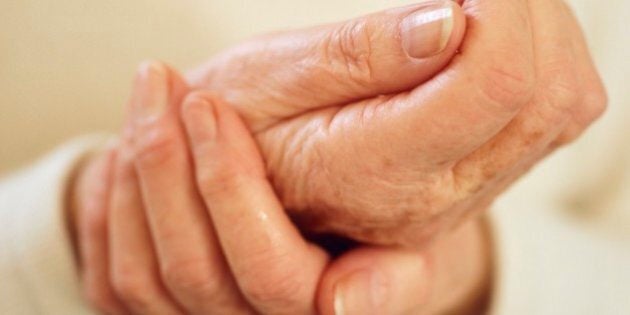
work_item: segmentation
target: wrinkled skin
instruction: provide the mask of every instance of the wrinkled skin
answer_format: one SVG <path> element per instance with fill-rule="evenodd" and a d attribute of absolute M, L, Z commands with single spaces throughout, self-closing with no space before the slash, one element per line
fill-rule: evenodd
<path fill-rule="evenodd" d="M 408 314 L 481 313 L 489 296 L 491 248 L 486 225 L 482 220 L 471 220 L 439 241 L 421 249 L 364 245 L 355 247 L 336 257 L 331 257 L 320 247 L 305 240 L 280 205 L 265 175 L 264 166 L 253 138 L 232 108 L 204 92 L 191 92 L 180 104 L 184 83 L 175 71 L 160 63 L 146 62 L 139 67 L 129 105 L 129 115 L 120 144 L 100 154 L 89 163 L 77 179 L 78 191 L 73 192 L 73 211 L 78 243 L 77 247 L 83 291 L 88 303 L 105 314 Z M 222 185 L 219 168 L 240 177 L 239 185 Z M 378 284 L 379 298 L 369 295 Z M 365 282 L 366 277 L 378 280 Z"/>
<path fill-rule="evenodd" d="M 538 161 L 559 146 L 576 138 L 605 108 L 606 96 L 575 18 L 562 1 L 530 0 L 499 1 L 469 0 L 455 7 L 453 35 L 443 53 L 421 60 L 410 59 L 401 47 L 400 21 L 418 6 L 392 10 L 343 23 L 304 31 L 272 35 L 252 40 L 222 54 L 190 73 L 189 80 L 194 87 L 215 91 L 237 108 L 255 135 L 267 164 L 268 173 L 284 205 L 304 229 L 312 231 L 336 233 L 362 241 L 384 244 L 421 244 L 490 205 L 495 197 Z M 224 182 L 229 185 L 231 175 L 226 172 Z"/>
<path fill-rule="evenodd" d="M 422 61 L 412 61 L 401 53 L 395 28 L 407 8 L 376 16 L 376 25 L 392 26 L 375 28 L 363 20 L 286 35 L 275 35 L 249 42 L 221 55 L 189 76 L 192 86 L 212 90 L 239 110 L 256 136 L 266 162 L 268 174 L 283 201 L 306 229 L 330 231 L 373 243 L 420 243 L 489 205 L 498 194 L 541 158 L 578 136 L 605 108 L 606 97 L 575 20 L 562 2 L 554 0 L 514 0 L 508 1 L 468 0 L 463 6 L 468 18 L 466 36 L 459 55 L 452 58 L 462 34 L 463 20 L 456 20 L 454 35 L 444 52 Z M 206 267 L 217 263 L 200 254 L 204 242 L 186 241 L 175 247 L 195 257 L 200 269 L 191 268 L 189 257 L 180 251 L 171 257 L 180 261 L 167 268 L 157 268 L 158 256 L 145 260 L 139 253 L 153 251 L 151 240 L 129 251 L 129 264 L 112 272 L 109 265 L 108 237 L 120 239 L 119 245 L 132 245 L 131 238 L 120 232 L 124 224 L 110 223 L 107 207 L 107 167 L 81 170 L 73 195 L 83 286 L 90 302 L 107 313 L 127 314 L 126 307 L 157 307 L 174 299 L 210 304 L 213 310 L 224 305 L 198 296 L 213 297 L 226 292 L 224 285 L 211 286 L 228 273 Z M 394 290 L 387 309 L 411 311 L 379 312 L 385 314 L 481 313 L 473 308 L 488 292 L 490 242 L 473 219 L 445 237 L 423 248 L 363 247 L 340 256 L 321 277 L 317 300 L 323 314 L 333 313 L 334 287 L 355 269 L 384 274 Z M 246 288 L 259 293 L 258 298 L 271 303 L 290 301 L 302 306 L 314 297 L 310 294 L 296 297 L 294 287 L 313 275 L 300 268 L 295 272 L 272 259 L 279 273 L 269 273 L 268 266 L 244 269 L 266 271 Z M 241 169 L 248 154 L 222 159 L 225 164 L 197 183 L 199 191 L 239 191 L 243 182 L 234 181 L 235 169 Z M 182 213 L 194 210 L 185 203 L 173 203 L 176 207 L 167 211 L 178 218 L 162 222 L 181 226 L 154 243 L 155 247 L 198 231 L 185 223 L 207 223 L 199 220 L 183 220 Z M 137 143 L 148 146 L 144 154 L 166 162 L 178 144 L 166 131 L 156 143 Z M 159 197 L 176 197 L 176 176 L 169 176 Z M 225 251 L 250 245 L 250 233 L 237 233 L 244 238 Z M 120 207 L 120 222 L 132 222 L 130 207 Z M 244 221 L 237 215 L 233 222 L 219 225 L 226 230 Z M 134 156 L 120 164 L 133 173 Z M 135 190 L 114 183 L 112 188 L 131 194 Z M 157 170 L 178 171 L 178 167 L 155 165 Z M 165 287 L 178 294 L 158 296 Z M 133 176 L 122 182 L 138 186 Z M 155 209 L 139 207 L 135 215 Z M 244 257 L 261 258 L 253 251 Z M 355 307 L 367 307 L 363 298 Z M 277 233 L 278 229 L 268 226 L 267 232 Z M 136 313 L 166 313 L 161 310 Z M 253 211 L 263 207 L 257 201 Z M 175 162 L 180 168 L 192 166 Z M 126 232 L 139 232 L 132 226 Z"/>

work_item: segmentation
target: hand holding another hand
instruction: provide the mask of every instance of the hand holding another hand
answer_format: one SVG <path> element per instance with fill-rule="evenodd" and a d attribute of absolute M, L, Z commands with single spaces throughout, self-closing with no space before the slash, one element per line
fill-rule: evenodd
<path fill-rule="evenodd" d="M 77 220 L 85 285 L 95 304 L 114 313 L 129 311 L 136 313 L 220 312 L 309 313 L 317 308 L 325 314 L 344 307 L 350 314 L 363 313 L 364 308 L 395 314 L 411 311 L 431 313 L 454 309 L 478 300 L 488 277 L 487 245 L 479 220 L 470 219 L 541 158 L 578 136 L 605 108 L 606 96 L 574 16 L 561 0 L 520 0 L 508 1 L 466 0 L 461 8 L 451 1 L 431 1 L 333 25 L 257 38 L 224 52 L 188 76 L 192 88 L 209 90 L 211 94 L 195 92 L 184 100 L 190 89 L 176 74 L 160 65 L 145 66 L 131 102 L 131 117 L 150 117 L 131 120 L 117 157 L 111 192 L 90 195 L 101 196 L 100 202 L 84 202 Z M 360 247 L 336 259 L 302 237 L 284 214 L 285 209 L 305 232 L 331 232 L 371 244 L 404 244 L 408 249 Z M 90 190 L 89 170 L 100 169 L 93 165 L 82 176 L 86 192 Z M 230 104 L 244 120 L 246 127 L 222 100 Z M 348 279 L 356 279 L 365 285 L 346 286 Z M 370 276 L 349 276 L 365 269 Z M 427 241 L 445 235 L 427 247 Z M 255 144 L 246 131 L 253 131 Z"/>
<path fill-rule="evenodd" d="M 386 11 L 341 23 L 299 31 L 270 35 L 246 42 L 216 57 L 188 76 L 194 87 L 211 90 L 221 95 L 238 110 L 254 133 L 267 167 L 267 172 L 283 204 L 304 230 L 335 233 L 368 243 L 413 245 L 422 244 L 488 207 L 497 196 L 531 167 L 559 146 L 577 137 L 605 108 L 606 96 L 579 27 L 569 8 L 560 0 L 461 1 L 462 7 L 451 1 L 438 0 Z"/>
<path fill-rule="evenodd" d="M 320 314 L 429 314 L 448 310 L 469 309 L 483 299 L 488 279 L 488 252 L 483 226 L 478 222 L 472 222 L 429 248 L 416 250 L 362 246 L 333 259 L 321 248 L 304 240 L 287 216 L 265 175 L 263 162 L 254 141 L 236 113 L 219 99 L 203 92 L 189 94 L 180 106 L 187 87 L 174 72 L 159 64 L 151 63 L 141 67 L 130 104 L 130 117 L 119 149 L 94 160 L 78 180 L 82 190 L 77 205 L 77 221 L 83 282 L 88 298 L 101 311 L 112 314 L 314 314 L 318 309 Z"/>

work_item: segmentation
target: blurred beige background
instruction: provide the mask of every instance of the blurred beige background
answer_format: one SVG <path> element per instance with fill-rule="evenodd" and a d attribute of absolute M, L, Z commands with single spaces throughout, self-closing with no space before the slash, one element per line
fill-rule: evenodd
<path fill-rule="evenodd" d="M 144 58 L 158 58 L 183 69 L 194 66 L 221 49 L 257 33 L 340 20 L 383 8 L 416 2 L 408 0 L 317 0 L 254 0 L 170 1 L 166 0 L 106 1 L 60 0 L 54 1 L 4 0 L 0 12 L 0 175 L 24 166 L 61 143 L 79 135 L 102 131 L 115 131 L 119 126 L 135 66 Z M 572 4 L 585 27 L 586 34 L 609 91 L 611 100 L 609 112 L 579 142 L 548 160 L 504 198 L 508 204 L 540 202 L 551 202 L 563 209 L 593 213 L 607 211 L 606 220 L 628 234 L 630 218 L 630 123 L 630 94 L 626 77 L 630 70 L 630 42 L 627 25 L 630 2 L 623 0 L 601 2 L 592 0 L 571 0 Z"/>
<path fill-rule="evenodd" d="M 207 58 L 220 49 L 254 34 L 282 28 L 291 28 L 356 16 L 362 13 L 414 1 L 286 1 L 195 1 L 191 0 L 177 1 L 160 0 L 108 1 L 63 0 L 51 1 L 22 0 L 7 0 L 0 5 L 0 167 L 0 174 L 28 163 L 34 158 L 74 136 L 101 130 L 115 131 L 122 120 L 122 111 L 136 65 L 145 58 L 157 58 L 182 68 L 191 67 Z"/>

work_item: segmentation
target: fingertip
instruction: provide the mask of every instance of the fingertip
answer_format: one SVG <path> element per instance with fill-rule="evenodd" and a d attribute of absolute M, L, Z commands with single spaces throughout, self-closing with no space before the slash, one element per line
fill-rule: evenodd
<path fill-rule="evenodd" d="M 179 104 L 185 96 L 189 93 L 190 87 L 189 85 L 183 77 L 181 73 L 171 66 L 165 63 L 159 62 L 163 68 L 168 81 L 170 86 L 171 99 L 175 104 Z"/>
<path fill-rule="evenodd" d="M 151 75 L 155 73 L 163 73 L 167 71 L 164 63 L 160 61 L 151 59 L 147 59 L 142 61 L 141 61 L 138 67 L 137 71 L 139 76 L 147 76 Z"/>
<path fill-rule="evenodd" d="M 168 81 L 172 81 L 176 80 L 180 85 L 187 86 L 187 85 L 179 73 L 169 65 L 163 61 L 151 59 L 146 59 L 139 63 L 136 74 L 139 79 L 144 80 L 154 77 L 164 78 Z"/>
<path fill-rule="evenodd" d="M 189 138 L 193 146 L 212 141 L 215 141 L 218 131 L 216 110 L 211 97 L 207 93 L 201 92 L 194 92 L 187 95 L 183 101 L 182 110 L 182 118 Z"/>
<path fill-rule="evenodd" d="M 130 124 L 139 125 L 153 121 L 162 116 L 168 107 L 171 91 L 167 69 L 163 63 L 151 60 L 147 60 L 142 62 L 138 67 L 133 90 L 133 96 L 130 105 Z"/>
<path fill-rule="evenodd" d="M 192 91 L 185 96 L 182 103 L 182 115 L 189 115 L 194 114 L 194 111 L 199 110 L 206 107 L 212 107 L 213 101 L 214 96 L 210 92 L 202 91 Z"/>
<path fill-rule="evenodd" d="M 407 56 L 413 59 L 418 60 L 450 58 L 454 54 L 461 43 L 465 27 L 465 20 L 463 12 L 460 6 L 455 2 L 448 0 L 426 2 L 413 8 L 415 9 L 402 19 L 400 26 L 401 32 L 401 44 Z"/>
<path fill-rule="evenodd" d="M 203 160 L 209 158 L 216 160 L 221 159 L 225 161 L 237 161 L 240 168 L 247 171 L 252 175 L 264 176 L 264 167 L 262 163 L 262 158 L 252 134 L 236 111 L 218 96 L 208 92 L 200 91 L 188 94 L 182 107 L 182 118 L 190 141 L 197 160 Z"/>
<path fill-rule="evenodd" d="M 133 110 L 139 106 L 144 101 L 145 103 L 150 100 L 157 104 L 143 104 L 146 105 L 154 105 L 154 110 L 162 110 L 169 107 L 171 103 L 179 103 L 189 90 L 189 86 L 178 71 L 162 61 L 149 59 L 141 62 L 137 68 L 134 86 L 134 96 L 131 103 Z M 161 96 L 161 100 L 156 99 L 155 96 Z"/>

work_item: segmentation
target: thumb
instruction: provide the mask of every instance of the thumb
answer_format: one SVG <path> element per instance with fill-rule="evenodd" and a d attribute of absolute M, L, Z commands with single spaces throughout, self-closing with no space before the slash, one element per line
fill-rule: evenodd
<path fill-rule="evenodd" d="M 491 290 L 492 264 L 492 247 L 488 222 L 482 218 L 468 222 L 422 249 L 407 249 L 388 247 L 361 247 L 347 253 L 331 263 L 323 275 L 318 293 L 318 308 L 323 315 L 385 314 L 482 314 L 488 305 Z"/>
<path fill-rule="evenodd" d="M 256 132 L 283 118 L 297 115 L 316 108 L 342 104 L 383 94 L 389 94 L 410 89 L 422 83 L 437 73 L 451 60 L 462 40 L 465 28 L 465 18 L 459 4 L 449 0 L 430 0 L 414 5 L 384 11 L 347 21 L 308 29 L 264 36 L 244 43 L 220 55 L 190 74 L 189 79 L 193 86 L 222 92 L 231 104 L 239 104 L 239 111 Z"/>
<path fill-rule="evenodd" d="M 407 314 L 419 310 L 427 302 L 430 290 L 431 276 L 427 258 L 421 252 L 401 249 L 370 247 L 362 247 L 346 254 L 335 261 L 323 275 L 318 297 L 318 304 L 320 312 L 325 315 L 382 314 Z"/>

